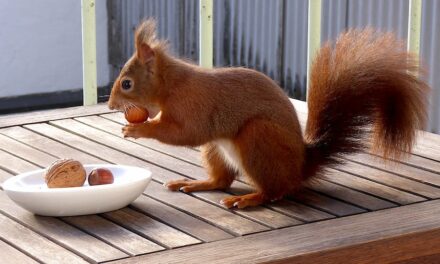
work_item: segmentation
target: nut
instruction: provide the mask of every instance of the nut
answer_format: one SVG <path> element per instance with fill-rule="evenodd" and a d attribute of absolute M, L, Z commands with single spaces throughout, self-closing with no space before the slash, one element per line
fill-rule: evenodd
<path fill-rule="evenodd" d="M 112 173 L 109 169 L 103 168 L 96 168 L 98 169 L 94 169 L 89 173 L 88 180 L 89 185 L 95 185 L 110 184 L 114 182 L 114 178 Z"/>
<path fill-rule="evenodd" d="M 149 113 L 147 109 L 138 107 L 131 107 L 125 110 L 125 118 L 128 122 L 133 123 L 142 123 L 146 121 L 148 119 Z"/>
<path fill-rule="evenodd" d="M 86 172 L 82 164 L 78 161 L 71 159 L 60 159 L 51 164 L 47 169 L 45 175 L 45 180 L 49 188 L 79 187 L 83 185 L 86 179 Z"/>

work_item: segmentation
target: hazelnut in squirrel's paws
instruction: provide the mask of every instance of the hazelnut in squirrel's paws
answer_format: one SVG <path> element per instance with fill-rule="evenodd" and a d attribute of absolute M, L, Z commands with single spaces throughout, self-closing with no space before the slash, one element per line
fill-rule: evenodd
<path fill-rule="evenodd" d="M 152 105 L 160 109 L 160 117 L 140 124 L 130 124 L 123 128 L 124 137 L 143 137 L 152 138 L 167 144 L 182 146 L 202 146 L 202 154 L 209 178 L 205 181 L 173 181 L 167 184 L 170 189 L 188 191 L 223 189 L 229 187 L 239 173 L 246 174 L 253 182 L 256 190 L 253 194 L 223 199 L 225 206 L 246 207 L 272 201 L 297 191 L 306 180 L 323 174 L 329 166 L 340 164 L 344 156 L 365 150 L 371 145 L 373 153 L 396 159 L 405 157 L 405 153 L 409 153 L 417 135 L 417 129 L 422 129 L 427 118 L 428 85 L 420 77 L 417 57 L 407 52 L 404 43 L 390 33 L 381 33 L 372 29 L 350 30 L 340 35 L 335 45 L 329 42 L 318 51 L 311 68 L 310 87 L 308 91 L 308 114 L 306 127 L 303 134 L 296 112 L 289 98 L 273 80 L 258 71 L 238 67 L 206 69 L 175 57 L 169 52 L 167 41 L 158 39 L 154 19 L 149 19 L 139 25 L 135 33 L 135 52 L 123 68 L 114 83 L 108 103 L 110 109 L 124 110 L 128 106 L 136 105 L 153 111 Z"/>
<path fill-rule="evenodd" d="M 127 125 L 122 128 L 122 132 L 125 139 L 126 138 L 130 137 L 136 139 L 141 137 L 145 137 L 145 136 L 143 132 L 146 128 L 143 128 L 144 122 L 148 120 L 149 114 L 148 110 L 144 108 L 136 106 L 133 106 L 126 108 L 124 112 L 125 119 L 129 122 Z"/>
<path fill-rule="evenodd" d="M 135 106 L 134 107 L 130 107 L 125 110 L 124 113 L 125 118 L 128 122 L 136 124 L 138 123 L 142 123 L 148 120 L 149 113 L 147 109 Z"/>

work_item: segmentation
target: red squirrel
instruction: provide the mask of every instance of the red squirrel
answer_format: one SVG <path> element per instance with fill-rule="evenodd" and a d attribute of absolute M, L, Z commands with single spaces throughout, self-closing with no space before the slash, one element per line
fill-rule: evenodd
<path fill-rule="evenodd" d="M 108 104 L 110 109 L 123 110 L 131 105 L 146 108 L 150 113 L 150 120 L 140 124 L 127 124 L 122 130 L 124 137 L 141 138 L 152 138 L 168 144 L 184 146 L 202 146 L 202 154 L 210 177 L 205 180 L 175 180 L 165 184 L 170 190 L 188 192 L 228 188 L 238 174 L 246 175 L 254 184 L 255 192 L 245 195 L 227 197 L 220 202 L 228 208 L 253 206 L 279 199 L 296 191 L 304 181 L 325 172 L 325 168 L 342 162 L 342 156 L 366 149 L 371 145 L 376 153 L 386 157 L 400 158 L 410 151 L 415 140 L 417 129 L 423 128 L 427 115 L 426 106 L 429 86 L 418 77 L 419 65 L 416 57 L 406 51 L 404 45 L 390 33 L 380 33 L 372 29 L 350 30 L 340 35 L 335 44 L 327 43 L 319 51 L 312 64 L 308 103 L 309 111 L 304 137 L 294 108 L 288 97 L 275 82 L 260 72 L 250 69 L 233 67 L 206 69 L 172 56 L 167 50 L 167 42 L 156 37 L 155 20 L 149 19 L 139 25 L 135 33 L 135 52 L 122 69 L 113 86 Z"/>

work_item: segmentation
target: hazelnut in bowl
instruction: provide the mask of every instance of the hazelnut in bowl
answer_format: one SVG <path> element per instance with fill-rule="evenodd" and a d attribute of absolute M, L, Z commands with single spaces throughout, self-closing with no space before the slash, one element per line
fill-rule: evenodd
<path fill-rule="evenodd" d="M 11 178 L 5 181 L 2 186 L 6 194 L 16 203 L 25 209 L 35 214 L 47 216 L 69 216 L 93 214 L 101 213 L 116 210 L 126 206 L 140 196 L 151 180 L 151 171 L 143 168 L 129 166 L 106 164 L 85 164 L 78 168 L 76 163 L 72 162 L 67 162 L 68 165 L 53 168 L 37 170 L 21 174 Z M 81 167 L 83 167 L 86 175 L 89 177 L 93 171 L 101 170 L 106 171 L 105 175 L 98 173 L 98 178 L 94 179 L 96 184 L 91 186 L 84 176 Z M 112 178 L 111 183 L 108 173 L 110 171 Z M 49 171 L 55 175 L 48 175 Z M 58 177 L 56 181 L 52 177 Z"/>

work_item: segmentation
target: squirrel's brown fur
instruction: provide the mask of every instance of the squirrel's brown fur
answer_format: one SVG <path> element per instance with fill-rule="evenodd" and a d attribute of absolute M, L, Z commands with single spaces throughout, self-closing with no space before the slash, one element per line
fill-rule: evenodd
<path fill-rule="evenodd" d="M 168 144 L 187 146 L 203 146 L 203 155 L 210 178 L 204 181 L 175 180 L 167 184 L 168 188 L 185 192 L 228 188 L 238 173 L 246 174 L 254 183 L 257 192 L 243 196 L 232 196 L 221 201 L 228 207 L 243 207 L 257 205 L 270 200 L 278 199 L 296 190 L 305 179 L 323 172 L 326 166 L 340 162 L 341 156 L 364 149 L 368 136 L 372 134 L 375 149 L 386 156 L 400 157 L 402 152 L 409 151 L 415 139 L 416 129 L 422 127 L 426 118 L 427 85 L 416 77 L 418 72 L 417 59 L 405 51 L 401 43 L 390 34 L 381 34 L 371 30 L 353 30 L 341 35 L 335 45 L 327 44 L 321 49 L 313 64 L 311 85 L 308 99 L 309 115 L 304 140 L 296 113 L 289 99 L 275 82 L 263 74 L 253 70 L 241 68 L 227 68 L 205 69 L 168 55 L 165 42 L 158 40 L 155 35 L 155 23 L 151 19 L 141 23 L 136 32 L 136 52 L 123 68 L 113 87 L 109 103 L 109 108 L 122 110 L 130 104 L 150 109 L 152 119 L 142 124 L 129 124 L 123 128 L 124 136 L 153 138 Z M 120 88 L 123 80 L 130 80 L 133 86 L 127 90 Z"/>

